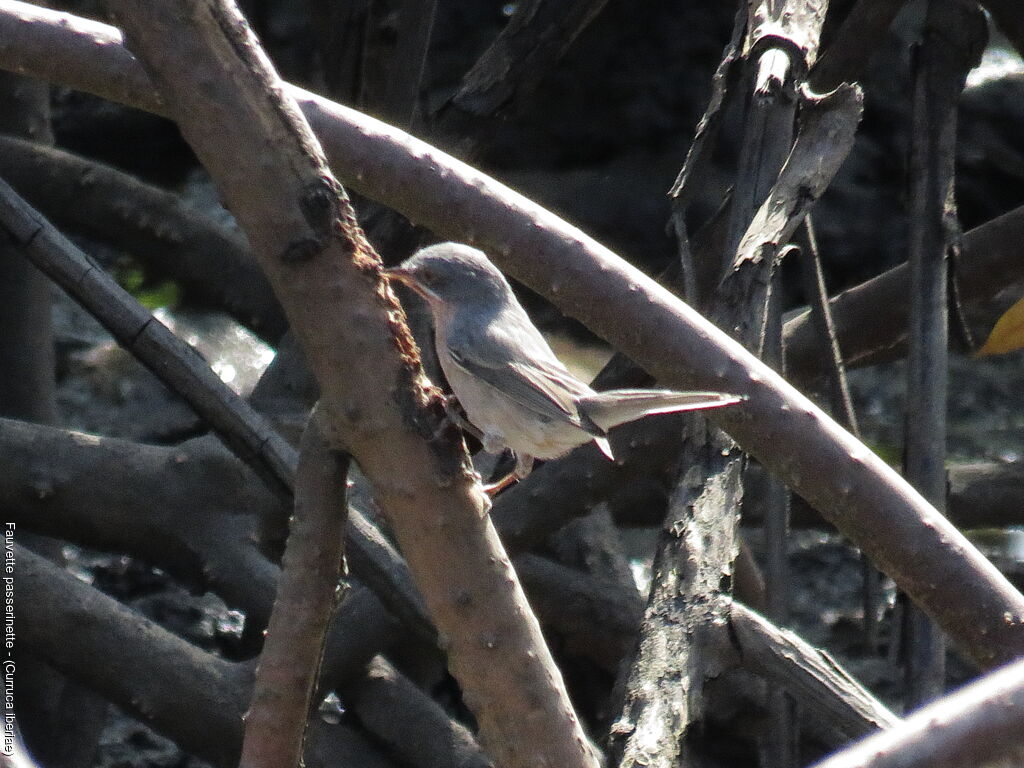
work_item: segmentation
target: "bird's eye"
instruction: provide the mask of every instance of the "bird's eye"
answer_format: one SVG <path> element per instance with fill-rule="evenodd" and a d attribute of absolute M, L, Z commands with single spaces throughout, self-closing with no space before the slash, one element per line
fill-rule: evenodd
<path fill-rule="evenodd" d="M 437 283 L 438 279 L 437 273 L 430 269 L 421 269 L 418 276 L 421 282 L 427 285 L 433 285 Z"/>

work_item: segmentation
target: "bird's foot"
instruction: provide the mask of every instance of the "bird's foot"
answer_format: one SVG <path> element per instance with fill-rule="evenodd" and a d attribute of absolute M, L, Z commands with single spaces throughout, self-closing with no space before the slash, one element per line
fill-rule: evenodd
<path fill-rule="evenodd" d="M 508 487 L 527 477 L 531 473 L 534 462 L 534 457 L 526 455 L 516 455 L 516 464 L 514 470 L 493 483 L 486 484 L 482 487 L 486 494 L 492 497 L 496 495 Z"/>
<path fill-rule="evenodd" d="M 509 473 L 495 482 L 489 483 L 483 485 L 483 490 L 489 497 L 493 497 L 510 486 L 518 482 L 520 478 L 516 476 L 514 471 Z"/>

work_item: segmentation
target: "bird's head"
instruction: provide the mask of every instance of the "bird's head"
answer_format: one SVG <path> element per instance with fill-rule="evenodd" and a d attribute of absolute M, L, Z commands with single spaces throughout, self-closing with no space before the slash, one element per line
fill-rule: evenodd
<path fill-rule="evenodd" d="M 388 276 L 407 285 L 430 304 L 434 310 L 445 309 L 452 311 L 462 307 L 497 308 L 503 305 L 511 295 L 511 288 L 501 273 L 480 250 L 458 243 L 442 243 L 422 249 L 396 267 L 384 271 Z"/>

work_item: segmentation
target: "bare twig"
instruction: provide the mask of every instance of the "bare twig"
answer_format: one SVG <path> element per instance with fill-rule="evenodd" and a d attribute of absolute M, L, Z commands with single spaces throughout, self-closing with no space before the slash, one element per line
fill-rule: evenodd
<path fill-rule="evenodd" d="M 319 668 L 329 621 L 337 600 L 344 555 L 345 496 L 348 456 L 330 449 L 319 430 L 315 411 L 303 435 L 296 478 L 295 504 L 275 602 L 255 676 L 250 707 L 246 715 L 240 765 L 249 768 L 281 768 L 300 765 L 307 718 Z"/>
<path fill-rule="evenodd" d="M 828 373 L 830 411 L 834 418 L 860 440 L 861 434 L 850 394 L 846 370 L 836 333 L 823 272 L 821 259 L 812 219 L 809 215 L 798 235 L 801 241 L 800 254 L 801 275 L 804 297 L 809 304 L 810 314 L 820 340 L 828 353 L 824 358 L 824 366 Z M 863 621 L 865 648 L 870 653 L 876 652 L 878 644 L 878 617 L 881 589 L 879 573 L 866 557 L 862 555 L 862 599 L 864 614 Z"/>
<path fill-rule="evenodd" d="M 946 427 L 948 359 L 947 271 L 949 251 L 957 246 L 960 234 L 953 194 L 956 150 L 956 106 L 968 72 L 978 63 L 987 37 L 984 18 L 977 4 L 958 0 L 935 0 L 929 2 L 914 74 L 912 130 L 909 168 L 910 190 L 909 230 L 910 302 L 905 461 L 905 473 L 909 481 L 940 511 L 944 509 L 946 494 Z M 914 607 L 905 616 L 905 637 L 909 705 L 914 706 L 938 697 L 945 688 L 945 641 L 937 627 Z"/>
<path fill-rule="evenodd" d="M 765 614 L 773 621 L 784 626 L 788 624 L 790 595 L 788 559 L 789 529 L 789 491 L 778 478 L 771 478 L 767 487 L 765 503 L 767 507 L 764 529 L 766 552 L 765 576 L 767 602 Z M 780 269 L 775 272 L 766 314 L 763 351 L 763 359 L 776 370 L 784 373 L 781 331 L 782 306 Z M 780 263 L 793 251 L 798 249 L 794 246 L 785 246 L 780 253 Z"/>
<path fill-rule="evenodd" d="M 970 544 L 892 470 L 788 384 L 668 292 L 586 235 L 477 171 L 370 118 L 290 88 L 321 137 L 336 171 L 358 188 L 432 228 L 439 235 L 483 244 L 508 272 L 551 299 L 673 387 L 741 391 L 750 397 L 741 409 L 723 409 L 713 416 L 741 445 L 838 524 L 849 537 L 935 616 L 963 650 L 986 666 L 1011 658 L 1024 647 L 1024 624 L 1000 618 L 1024 615 L 1024 599 Z M 90 24 L 86 30 L 67 16 L 6 2 L 0 5 L 0 36 L 11 44 L 0 52 L 0 66 L 32 68 L 32 73 L 158 109 L 160 104 L 141 69 L 119 44 L 115 30 Z M 911 564 L 904 555 L 911 546 L 919 555 Z"/>
<path fill-rule="evenodd" d="M 132 44 L 164 94 L 181 129 L 246 232 L 316 376 L 331 441 L 346 446 L 370 481 L 441 633 L 447 638 L 448 662 L 478 720 L 485 745 L 498 762 L 510 766 L 534 765 L 538 757 L 567 766 L 594 766 L 596 757 L 577 721 L 560 676 L 491 523 L 483 513 L 486 501 L 457 432 L 444 421 L 444 406 L 422 375 L 416 350 L 397 302 L 380 273 L 380 262 L 358 226 L 347 196 L 331 175 L 317 141 L 236 9 L 227 3 L 118 1 L 114 5 Z"/>
<path fill-rule="evenodd" d="M 790 492 L 781 479 L 771 476 L 768 483 L 765 502 L 767 510 L 763 532 L 766 553 L 764 571 L 766 615 L 779 626 L 787 626 L 790 621 L 790 602 L 791 596 L 789 558 L 790 526 Z M 760 747 L 763 763 L 777 768 L 795 768 L 798 763 L 800 733 L 797 700 L 782 688 L 769 686 L 767 693 L 770 725 L 761 740 Z M 771 278 L 773 282 L 768 298 L 761 356 L 774 369 L 784 374 L 784 356 L 782 346 L 783 281 L 781 268 L 777 268 Z M 799 248 L 788 244 L 780 250 L 778 258 L 780 267 L 790 253 Z"/>
<path fill-rule="evenodd" d="M 822 364 L 827 373 L 830 389 L 830 404 L 833 415 L 855 436 L 859 438 L 860 432 L 850 393 L 843 357 L 837 337 L 827 290 L 812 217 L 808 215 L 801 233 L 801 246 L 799 252 L 804 299 L 808 302 L 810 315 L 819 339 L 827 351 Z"/>

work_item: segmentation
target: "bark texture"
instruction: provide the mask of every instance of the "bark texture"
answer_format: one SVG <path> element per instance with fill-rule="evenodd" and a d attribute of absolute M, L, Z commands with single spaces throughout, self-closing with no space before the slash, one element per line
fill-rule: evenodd
<path fill-rule="evenodd" d="M 330 172 L 317 142 L 236 9 L 223 3 L 114 2 L 131 47 L 140 55 L 185 135 L 245 230 L 319 382 L 330 439 L 350 451 L 371 483 L 444 639 L 450 666 L 478 719 L 485 745 L 500 764 L 528 767 L 546 761 L 572 766 L 593 766 L 596 758 L 577 721 L 563 684 L 485 510 L 486 502 L 457 433 L 444 423 L 442 402 L 429 388 L 398 304 L 382 277 L 380 262 L 356 224 L 350 203 Z"/>

